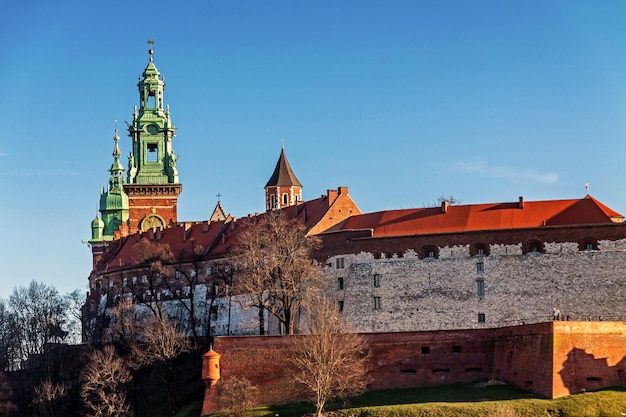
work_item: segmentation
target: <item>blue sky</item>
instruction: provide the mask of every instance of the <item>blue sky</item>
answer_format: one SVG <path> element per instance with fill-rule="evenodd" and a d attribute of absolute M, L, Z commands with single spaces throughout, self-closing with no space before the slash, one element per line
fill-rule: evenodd
<path fill-rule="evenodd" d="M 179 220 L 207 220 L 220 194 L 225 209 L 237 217 L 264 210 L 264 185 L 271 175 L 284 138 L 286 154 L 303 187 L 303 198 L 314 199 L 330 188 L 346 186 L 363 212 L 425 206 L 444 193 L 469 203 L 575 198 L 583 197 L 589 181 L 591 194 L 621 213 L 626 213 L 625 176 L 626 130 L 626 2 L 620 1 L 242 1 L 95 1 L 16 1 L 4 6 L 0 37 L 0 215 L 6 226 L 0 245 L 0 298 L 33 279 L 53 285 L 61 292 L 85 290 L 91 266 L 90 249 L 80 241 L 90 237 L 90 223 L 96 213 L 100 187 L 108 181 L 116 116 L 119 121 L 122 153 L 127 156 L 131 143 L 123 128 L 138 101 L 137 78 L 148 62 L 148 38 L 154 39 L 155 63 L 166 79 L 165 102 L 178 129 L 174 144 L 183 191 L 179 200 Z"/>

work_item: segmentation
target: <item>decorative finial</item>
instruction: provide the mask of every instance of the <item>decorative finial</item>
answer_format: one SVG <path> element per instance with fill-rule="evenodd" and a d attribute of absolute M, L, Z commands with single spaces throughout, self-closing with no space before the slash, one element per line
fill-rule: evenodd
<path fill-rule="evenodd" d="M 222 195 L 218 192 L 218 194 L 216 195 L 218 199 L 218 204 L 220 201 L 220 199 Z"/>
<path fill-rule="evenodd" d="M 281 139 L 281 149 L 284 150 L 284 139 Z"/>
<path fill-rule="evenodd" d="M 115 125 L 115 133 L 114 140 L 117 142 L 119 140 L 118 129 L 118 124 L 117 115 L 115 115 L 114 123 Z"/>
<path fill-rule="evenodd" d="M 152 47 L 154 43 L 154 40 L 150 38 L 147 42 L 150 46 L 149 52 L 151 56 L 153 53 L 153 49 Z"/>

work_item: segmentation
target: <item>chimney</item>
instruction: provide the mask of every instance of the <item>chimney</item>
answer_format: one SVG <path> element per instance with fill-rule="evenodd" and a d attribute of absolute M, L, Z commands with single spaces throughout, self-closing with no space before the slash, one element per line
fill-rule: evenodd
<path fill-rule="evenodd" d="M 328 204 L 329 208 L 330 207 L 337 197 L 339 193 L 339 191 L 337 190 L 329 190 L 331 189 L 327 190 Z"/>
<path fill-rule="evenodd" d="M 449 205 L 448 201 L 443 200 L 441 206 L 441 212 L 445 214 L 446 213 L 447 213 Z"/>
<path fill-rule="evenodd" d="M 189 237 L 189 236 L 191 233 L 191 228 L 192 224 L 190 223 L 185 222 L 184 224 L 183 222 L 183 242 L 186 242 Z"/>
<path fill-rule="evenodd" d="M 518 208 L 523 209 L 524 207 L 524 200 L 523 196 L 520 196 L 519 199 L 518 204 Z"/>
<path fill-rule="evenodd" d="M 231 224 L 231 232 L 235 230 L 237 219 L 236 217 L 233 217 Z"/>
<path fill-rule="evenodd" d="M 344 186 L 340 186 L 338 189 L 339 196 L 340 195 L 347 195 L 348 193 L 348 187 Z"/>
<path fill-rule="evenodd" d="M 207 233 L 209 231 L 210 221 L 208 220 L 205 222 L 203 222 L 202 233 Z"/>

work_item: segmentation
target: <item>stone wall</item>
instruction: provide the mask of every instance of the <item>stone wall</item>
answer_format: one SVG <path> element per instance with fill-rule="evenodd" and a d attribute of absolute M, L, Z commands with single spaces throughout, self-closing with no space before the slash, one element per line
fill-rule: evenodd
<path fill-rule="evenodd" d="M 434 257 L 420 257 L 420 247 L 389 253 L 368 252 L 337 254 L 327 258 L 324 271 L 330 285 L 330 290 L 340 303 L 345 318 L 360 332 L 437 330 L 499 327 L 550 321 L 554 307 L 561 311 L 563 319 L 582 320 L 626 320 L 626 293 L 624 289 L 626 264 L 626 238 L 615 241 L 603 240 L 597 241 L 595 250 L 580 250 L 580 242 L 539 242 L 540 252 L 523 253 L 523 243 L 487 245 L 487 255 L 470 256 L 471 244 L 448 246 L 433 246 Z"/>

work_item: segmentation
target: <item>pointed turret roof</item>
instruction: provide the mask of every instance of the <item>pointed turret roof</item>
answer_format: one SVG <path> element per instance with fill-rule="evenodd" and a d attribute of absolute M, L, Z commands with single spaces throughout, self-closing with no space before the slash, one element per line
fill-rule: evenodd
<path fill-rule="evenodd" d="M 290 165 L 287 159 L 283 148 L 277 163 L 274 171 L 271 177 L 267 183 L 265 187 L 274 186 L 297 186 L 302 187 L 301 183 L 298 180 L 290 166 Z"/>

